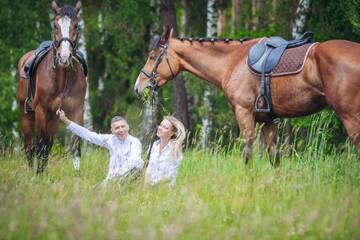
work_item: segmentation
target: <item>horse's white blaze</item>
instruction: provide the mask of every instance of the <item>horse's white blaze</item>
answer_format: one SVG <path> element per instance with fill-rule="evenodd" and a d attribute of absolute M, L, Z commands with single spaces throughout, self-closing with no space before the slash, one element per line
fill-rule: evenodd
<path fill-rule="evenodd" d="M 135 86 L 138 86 L 140 79 L 140 74 L 139 74 L 136 80 Z"/>
<path fill-rule="evenodd" d="M 59 24 L 61 30 L 62 38 L 69 38 L 70 32 L 71 20 L 68 16 L 64 16 L 58 20 L 58 24 Z M 62 41 L 61 44 L 60 54 L 61 60 L 64 64 L 68 59 L 69 57 L 71 52 L 70 45 L 69 41 Z"/>
<path fill-rule="evenodd" d="M 135 85 L 135 91 L 141 92 L 143 90 L 138 88 L 140 88 L 140 79 L 141 73 L 140 73 L 137 78 Z"/>

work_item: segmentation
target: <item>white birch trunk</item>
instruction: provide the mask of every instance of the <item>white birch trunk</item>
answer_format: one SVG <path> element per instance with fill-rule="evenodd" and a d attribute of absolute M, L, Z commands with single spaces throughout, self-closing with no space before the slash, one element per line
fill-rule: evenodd
<path fill-rule="evenodd" d="M 101 12 L 99 12 L 98 19 L 98 24 L 99 32 L 102 33 L 103 31 L 103 16 Z M 106 76 L 105 77 L 106 73 L 106 70 L 103 77 L 99 77 L 98 82 L 98 91 L 100 92 L 104 89 L 104 85 L 103 80 Z M 102 35 L 100 41 L 102 46 L 104 43 L 104 35 Z"/>
<path fill-rule="evenodd" d="M 142 125 L 143 133 L 140 139 L 143 143 L 144 146 L 148 145 L 154 139 L 151 139 L 153 136 L 157 127 L 158 122 L 159 108 L 159 98 L 157 94 L 153 97 L 152 102 L 147 101 L 145 104 L 143 112 L 143 116 Z M 159 36 L 160 35 L 156 34 L 156 30 L 160 27 L 155 25 L 151 28 L 150 32 L 151 38 L 150 44 L 152 43 L 154 39 L 158 38 Z M 159 0 L 154 0 L 152 1 L 151 2 L 151 6 L 159 6 Z M 157 15 L 159 15 L 159 7 L 157 7 L 156 10 Z"/>
<path fill-rule="evenodd" d="M 293 24 L 292 31 L 292 36 L 294 39 L 298 37 L 304 32 L 305 28 L 307 14 L 309 10 L 310 6 L 310 0 L 299 0 L 299 4 L 296 13 L 296 17 Z M 293 137 L 292 126 L 290 119 L 289 121 L 286 121 L 285 128 L 286 134 L 285 141 L 284 139 L 285 144 L 290 145 L 292 144 L 292 135 Z"/>
<path fill-rule="evenodd" d="M 203 149 L 207 147 L 209 143 L 210 134 L 212 130 L 213 120 L 212 122 L 213 109 L 213 105 L 212 100 L 215 94 L 214 90 L 206 86 L 203 96 L 203 101 L 204 115 L 202 118 L 202 126 L 200 138 L 200 144 Z M 207 7 L 207 37 L 217 37 L 217 30 L 218 14 L 216 6 L 216 0 L 208 0 Z"/>
<path fill-rule="evenodd" d="M 151 139 L 152 136 L 157 126 L 158 121 L 159 105 L 159 100 L 158 96 L 156 91 L 156 93 L 151 93 L 154 94 L 153 99 L 150 100 L 152 101 L 147 101 L 145 104 L 143 112 L 143 122 L 142 120 L 143 132 L 142 137 L 146 139 L 139 139 L 150 143 Z M 158 37 L 159 37 L 152 29 L 150 35 L 151 33 L 151 39 L 153 40 Z"/>
<path fill-rule="evenodd" d="M 84 126 L 89 129 L 93 129 L 93 126 L 91 114 L 91 107 L 89 101 L 89 85 L 87 80 L 86 78 L 87 83 L 87 87 L 86 91 L 84 107 Z M 84 35 L 80 33 L 79 38 L 79 49 L 84 55 L 86 61 L 87 59 L 86 44 Z M 83 18 L 81 17 L 82 13 L 82 9 L 80 12 L 79 19 L 79 23 L 80 29 L 85 29 L 85 26 Z"/>
<path fill-rule="evenodd" d="M 296 17 L 293 26 L 292 30 L 292 34 L 293 38 L 297 38 L 298 37 L 303 33 L 305 29 L 306 17 L 310 7 L 310 0 L 299 0 L 299 4 L 296 13 Z"/>

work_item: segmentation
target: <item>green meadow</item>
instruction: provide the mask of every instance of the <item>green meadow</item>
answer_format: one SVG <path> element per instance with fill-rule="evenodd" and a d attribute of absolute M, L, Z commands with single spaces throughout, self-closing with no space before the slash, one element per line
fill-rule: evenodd
<path fill-rule="evenodd" d="M 120 183 L 114 182 L 105 187 L 100 184 L 107 174 L 108 158 L 105 150 L 90 146 L 84 153 L 81 160 L 81 171 L 77 173 L 73 171 L 71 160 L 58 145 L 54 147 L 48 166 L 42 176 L 28 170 L 26 160 L 22 153 L 3 154 L 0 159 L 0 239 L 360 239 L 360 163 L 351 144 L 347 142 L 342 147 L 342 151 L 320 154 L 309 146 L 299 154 L 293 150 L 282 156 L 280 168 L 272 168 L 267 157 L 256 142 L 251 166 L 244 166 L 240 146 L 234 146 L 231 150 L 221 147 L 205 151 L 198 149 L 186 150 L 175 187 L 164 185 L 154 187 L 144 186 L 142 176 L 133 181 Z"/>

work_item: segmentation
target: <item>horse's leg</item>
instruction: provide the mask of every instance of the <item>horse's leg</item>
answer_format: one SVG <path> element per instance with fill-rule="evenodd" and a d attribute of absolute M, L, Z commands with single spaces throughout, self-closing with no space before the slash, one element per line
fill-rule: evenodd
<path fill-rule="evenodd" d="M 70 141 L 70 148 L 73 159 L 73 166 L 75 170 L 80 170 L 80 166 L 81 150 L 81 145 L 80 138 L 75 135 L 72 135 Z"/>
<path fill-rule="evenodd" d="M 34 126 L 34 117 L 32 113 L 27 113 L 26 115 L 23 111 L 22 114 L 21 125 L 24 136 L 24 147 L 26 155 L 27 155 L 28 163 L 29 168 L 32 169 L 33 163 L 33 152 L 34 154 L 32 143 L 32 133 Z"/>
<path fill-rule="evenodd" d="M 52 146 L 52 135 L 56 130 L 56 126 L 53 126 L 56 121 L 56 117 L 55 113 L 52 114 L 53 116 L 42 107 L 38 105 L 35 112 L 35 117 L 36 121 L 35 122 L 37 130 L 36 153 L 37 159 L 38 157 L 38 162 L 37 173 L 42 173 L 47 164 L 49 152 Z"/>
<path fill-rule="evenodd" d="M 350 138 L 355 146 L 357 150 L 358 157 L 360 160 L 360 116 L 348 118 L 350 117 L 342 117 L 341 119 L 347 131 L 347 133 Z"/>
<path fill-rule="evenodd" d="M 254 139 L 255 133 L 255 127 L 254 116 L 252 112 L 248 109 L 245 108 L 238 105 L 235 108 L 235 113 L 236 117 L 241 133 L 245 139 L 245 147 L 244 152 L 245 164 L 249 163 L 250 158 L 251 160 L 252 151 L 252 147 Z"/>
<path fill-rule="evenodd" d="M 70 143 L 70 147 L 73 159 L 73 166 L 75 170 L 80 170 L 80 166 L 81 150 L 81 139 L 75 135 L 72 135 L 71 138 Z M 70 113 L 69 116 L 70 120 L 71 119 L 78 124 L 82 125 L 83 123 L 83 112 L 82 110 L 78 110 L 78 111 Z M 84 108 L 80 106 L 78 109 L 82 109 Z"/>
<path fill-rule="evenodd" d="M 278 154 L 277 143 L 277 129 L 276 125 L 272 120 L 271 122 L 267 122 L 263 125 L 261 129 L 261 133 L 263 134 L 264 139 L 266 148 L 270 156 L 270 161 L 273 166 L 279 166 L 280 162 L 279 153 Z"/>
<path fill-rule="evenodd" d="M 46 135 L 44 132 L 40 132 L 38 136 L 37 135 L 36 150 L 36 155 L 38 159 L 38 161 L 37 174 L 38 174 L 43 172 L 46 166 L 48 161 L 48 157 L 52 144 L 52 139 L 51 137 Z"/>

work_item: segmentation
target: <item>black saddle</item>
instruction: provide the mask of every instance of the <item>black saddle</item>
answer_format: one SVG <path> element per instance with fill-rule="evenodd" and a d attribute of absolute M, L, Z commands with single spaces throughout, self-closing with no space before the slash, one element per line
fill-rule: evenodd
<path fill-rule="evenodd" d="M 286 49 L 296 47 L 312 42 L 313 33 L 309 32 L 306 32 L 298 38 L 294 40 L 288 41 L 278 36 L 272 37 L 268 39 L 256 44 L 249 49 L 248 60 L 248 65 L 251 70 L 257 73 L 261 74 L 261 79 L 260 94 L 257 98 L 255 104 L 255 112 L 264 112 L 271 113 L 272 111 L 270 92 L 270 82 L 269 73 L 276 67 L 280 60 L 282 55 Z M 258 103 L 260 99 L 264 100 L 265 108 L 258 108 Z"/>
<path fill-rule="evenodd" d="M 52 44 L 52 41 L 45 41 L 41 43 L 40 43 L 39 47 L 36 49 L 34 55 L 29 59 L 31 60 L 27 61 L 24 67 L 24 71 L 27 79 L 31 79 L 29 78 L 33 75 L 35 68 L 34 68 L 36 60 L 38 59 L 42 59 L 46 52 L 47 53 L 50 48 Z"/>

